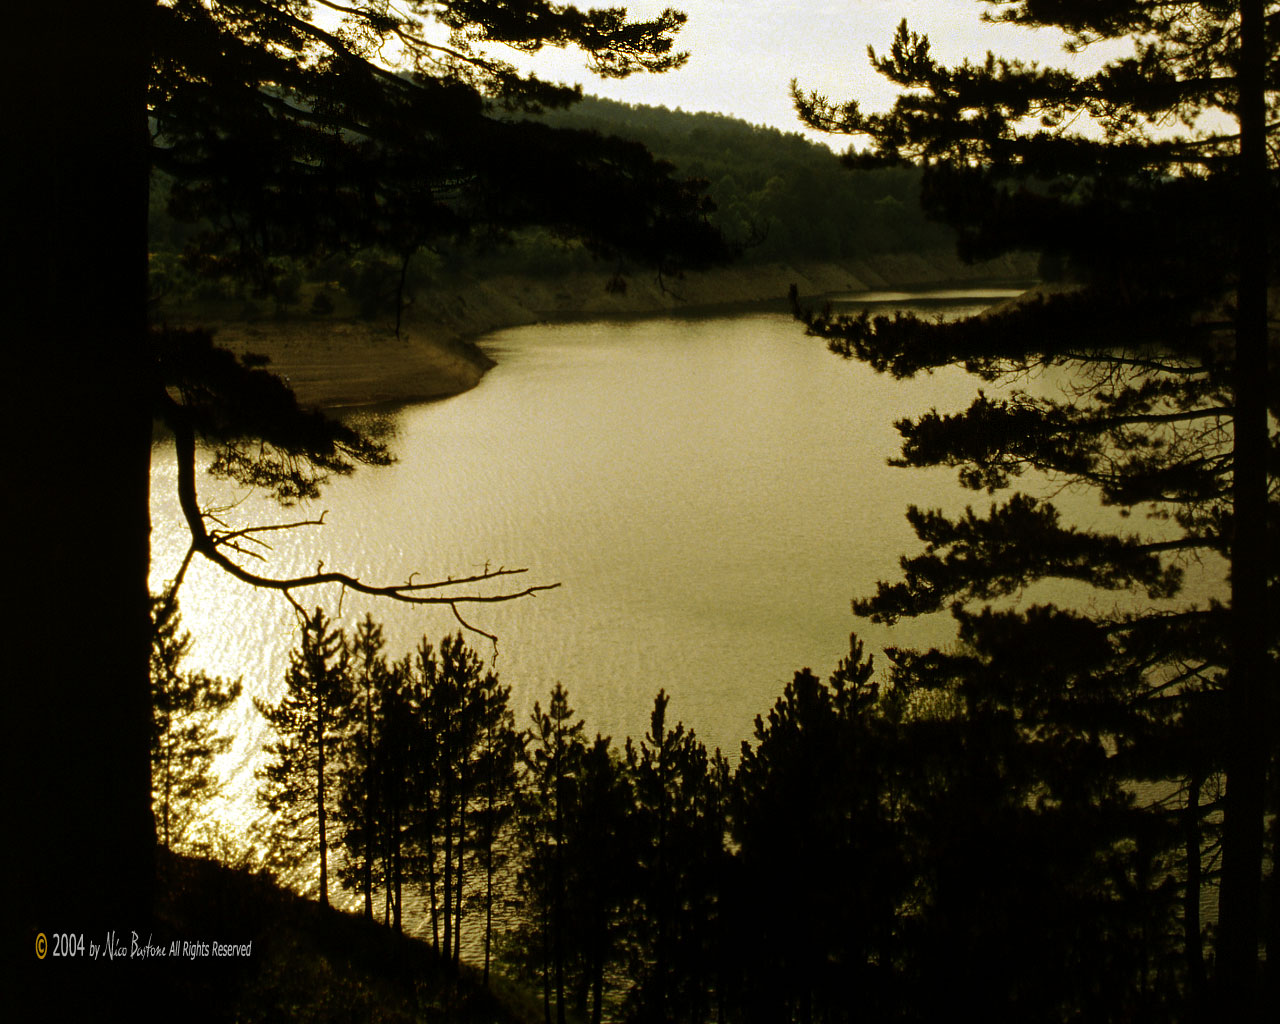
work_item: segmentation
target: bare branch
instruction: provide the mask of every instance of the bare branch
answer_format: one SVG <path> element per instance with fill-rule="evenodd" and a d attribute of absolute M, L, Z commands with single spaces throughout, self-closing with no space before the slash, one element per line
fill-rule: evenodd
<path fill-rule="evenodd" d="M 222 548 L 229 547 L 241 553 L 262 557 L 229 541 L 269 530 L 287 529 L 297 525 L 322 525 L 323 519 L 242 529 L 212 537 L 206 529 L 205 517 L 199 506 L 195 477 L 195 435 L 180 406 L 167 395 L 162 398 L 173 434 L 176 454 L 179 503 L 192 537 L 191 548 L 183 565 L 183 571 L 196 551 L 234 577 L 252 586 L 280 591 L 300 613 L 303 609 L 292 592 L 297 590 L 334 583 L 361 594 L 387 598 L 409 604 L 448 606 L 462 626 L 495 642 L 497 637 L 468 623 L 459 612 L 459 605 L 502 603 L 560 587 L 559 583 L 534 585 L 492 594 L 478 592 L 447 594 L 437 593 L 444 589 L 487 582 L 523 574 L 528 569 L 499 567 L 471 575 L 419 583 L 415 582 L 416 572 L 401 584 L 372 585 L 343 572 L 325 571 L 321 561 L 314 573 L 286 578 L 275 578 L 251 572 L 228 557 Z"/>

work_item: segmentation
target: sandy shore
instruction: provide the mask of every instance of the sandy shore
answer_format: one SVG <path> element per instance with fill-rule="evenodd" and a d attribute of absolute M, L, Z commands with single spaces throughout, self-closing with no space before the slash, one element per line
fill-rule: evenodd
<path fill-rule="evenodd" d="M 583 273 L 543 280 L 513 278 L 456 281 L 416 296 L 397 339 L 392 322 L 295 315 L 285 319 L 241 320 L 178 315 L 168 321 L 215 324 L 217 342 L 237 353 L 249 351 L 269 356 L 273 371 L 288 379 L 302 405 L 332 409 L 387 403 L 406 403 L 448 396 L 473 388 L 493 362 L 471 339 L 503 327 L 562 318 L 672 312 L 784 299 L 793 281 L 804 297 L 891 287 L 920 287 L 968 281 L 1028 279 L 1034 267 L 1033 261 L 1010 259 L 973 267 L 963 265 L 950 253 L 881 255 L 868 262 L 736 265 L 675 280 L 659 280 L 654 274 L 633 274 L 625 292 L 606 289 L 607 273 Z"/>
<path fill-rule="evenodd" d="M 381 323 L 297 319 L 280 321 L 224 322 L 216 326 L 216 343 L 237 353 L 252 352 L 270 357 L 270 370 L 287 379 L 302 405 L 332 409 L 386 403 L 408 403 L 453 395 L 473 387 L 494 362 L 448 327 L 426 323 L 407 324 L 397 339 L 392 327 Z"/>

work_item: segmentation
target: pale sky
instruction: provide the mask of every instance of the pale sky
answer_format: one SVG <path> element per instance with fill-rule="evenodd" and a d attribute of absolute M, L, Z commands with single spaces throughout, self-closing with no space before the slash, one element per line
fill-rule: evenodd
<path fill-rule="evenodd" d="M 532 64 L 544 78 L 581 83 L 587 92 L 627 102 L 719 112 L 786 131 L 801 130 L 790 103 L 787 85 L 794 76 L 805 89 L 819 89 L 834 100 L 857 99 L 865 111 L 885 109 L 893 102 L 893 89 L 868 67 L 866 46 L 886 51 L 898 22 L 905 17 L 913 30 L 929 35 L 934 54 L 947 63 L 984 56 L 989 49 L 1002 56 L 1039 60 L 1043 64 L 1081 69 L 1097 65 L 1097 54 L 1073 57 L 1062 52 L 1062 33 L 982 24 L 979 18 L 988 5 L 977 0 L 771 0 L 618 0 L 635 19 L 673 6 L 688 13 L 688 23 L 678 37 L 678 47 L 691 53 L 686 68 L 662 75 L 636 75 L 621 81 L 600 80 L 585 70 L 580 55 L 543 52 Z M 843 149 L 848 140 L 836 139 L 834 145 Z"/>

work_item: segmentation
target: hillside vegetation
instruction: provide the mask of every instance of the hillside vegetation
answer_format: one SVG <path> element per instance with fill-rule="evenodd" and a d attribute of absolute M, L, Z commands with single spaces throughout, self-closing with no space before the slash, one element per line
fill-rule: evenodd
<path fill-rule="evenodd" d="M 705 180 L 718 209 L 711 219 L 730 240 L 745 243 L 743 258 L 748 261 L 807 261 L 861 258 L 874 253 L 918 251 L 949 247 L 954 239 L 950 230 L 926 220 L 918 203 L 920 172 L 916 168 L 850 169 L 829 149 L 800 136 L 714 113 L 693 113 L 587 97 L 573 107 L 543 115 L 548 123 L 635 139 L 690 177 Z"/>
<path fill-rule="evenodd" d="M 909 168 L 851 170 L 828 149 L 795 134 L 757 126 L 722 115 L 625 104 L 588 96 L 572 108 L 540 115 L 550 124 L 638 140 L 688 177 L 703 180 L 716 208 L 710 218 L 741 251 L 741 266 L 855 261 L 890 253 L 934 253 L 952 248 L 950 231 L 925 219 L 918 205 L 919 171 Z M 624 276 L 642 273 L 647 269 L 596 258 L 580 244 L 543 229 L 489 237 L 471 237 L 415 253 L 405 268 L 393 255 L 364 249 L 336 255 L 312 264 L 280 259 L 270 288 L 254 290 L 205 270 L 198 273 L 185 257 L 202 229 L 175 218 L 167 207 L 167 190 L 162 179 L 153 190 L 150 227 L 153 302 L 167 312 L 213 306 L 223 319 L 232 303 L 236 315 L 253 316 L 294 311 L 318 315 L 378 317 L 394 312 L 398 295 L 411 305 L 414 296 L 467 281 L 514 277 L 545 280 L 579 272 Z"/>

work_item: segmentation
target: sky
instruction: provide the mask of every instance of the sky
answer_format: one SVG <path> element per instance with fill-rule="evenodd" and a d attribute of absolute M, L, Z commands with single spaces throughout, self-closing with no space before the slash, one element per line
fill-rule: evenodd
<path fill-rule="evenodd" d="M 677 47 L 691 54 L 686 68 L 659 75 L 638 74 L 621 81 L 600 80 L 586 71 L 580 54 L 542 53 L 532 64 L 544 78 L 581 83 L 585 91 L 622 101 L 698 111 L 714 111 L 788 131 L 800 131 L 788 93 L 790 79 L 797 78 L 804 89 L 818 89 L 833 100 L 857 99 L 865 111 L 885 109 L 892 104 L 894 89 L 869 68 L 866 49 L 886 50 L 896 27 L 905 16 L 911 29 L 929 36 L 934 54 L 948 64 L 984 56 L 987 51 L 1080 70 L 1096 65 L 1097 55 L 1071 56 L 1063 53 L 1061 32 L 982 24 L 980 16 L 991 5 L 973 0 L 693 0 L 616 0 L 636 19 L 672 6 L 688 14 L 688 22 L 678 37 Z M 837 139 L 835 147 L 843 149 L 849 140 Z"/>

